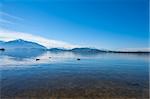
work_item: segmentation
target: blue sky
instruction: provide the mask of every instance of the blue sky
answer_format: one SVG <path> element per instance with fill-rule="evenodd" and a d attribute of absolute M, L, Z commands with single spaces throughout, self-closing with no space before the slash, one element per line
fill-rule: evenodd
<path fill-rule="evenodd" d="M 1 28 L 4 29 L 36 35 L 49 39 L 58 40 L 71 43 L 72 44 L 80 45 L 90 47 L 110 49 L 137 48 L 148 48 L 149 32 L 148 27 L 149 29 L 148 10 L 148 0 L 69 0 L 31 0 L 19 0 L 2 0 L 1 3 Z"/>

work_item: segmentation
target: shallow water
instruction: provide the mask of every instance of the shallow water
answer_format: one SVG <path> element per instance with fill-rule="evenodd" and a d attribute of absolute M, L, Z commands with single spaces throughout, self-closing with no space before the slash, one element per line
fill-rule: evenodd
<path fill-rule="evenodd" d="M 26 53 L 23 51 L 12 51 L 10 52 L 0 52 L 0 58 L 1 80 L 1 98 L 4 99 L 148 99 L 149 97 L 148 93 L 149 89 L 149 56 L 145 54 L 114 54 L 110 53 L 90 54 L 83 54 L 68 52 L 60 52 L 62 53 L 39 51 L 26 51 Z M 36 61 L 36 57 L 40 59 L 39 61 Z M 77 58 L 82 59 L 78 61 Z"/>

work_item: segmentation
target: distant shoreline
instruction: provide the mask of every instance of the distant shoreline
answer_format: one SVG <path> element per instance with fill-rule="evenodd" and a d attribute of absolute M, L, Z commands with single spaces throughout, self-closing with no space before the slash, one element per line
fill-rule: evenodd
<path fill-rule="evenodd" d="M 85 48 L 81 48 L 67 49 L 56 48 L 46 49 L 31 48 L 11 48 L 13 49 L 0 48 L 0 51 L 4 51 L 2 52 L 13 50 L 28 50 L 26 49 L 33 50 L 40 50 L 54 52 L 66 52 L 81 53 L 118 53 L 133 54 L 149 54 L 150 52 L 148 51 L 114 51 L 108 50 L 108 51 L 96 49 Z M 74 50 L 77 49 L 79 50 Z"/>

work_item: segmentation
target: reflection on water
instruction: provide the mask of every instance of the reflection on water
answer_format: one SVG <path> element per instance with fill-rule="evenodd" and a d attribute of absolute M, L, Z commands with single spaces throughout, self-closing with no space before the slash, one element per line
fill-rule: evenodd
<path fill-rule="evenodd" d="M 148 58 L 149 56 L 145 54 L 144 55 L 138 54 L 109 54 L 111 53 L 92 54 L 86 55 L 77 53 L 67 52 L 57 52 L 57 53 L 45 51 L 37 50 L 29 51 L 18 51 L 0 52 L 1 85 L 1 93 L 2 99 L 62 99 L 67 99 L 65 98 L 74 99 L 101 99 L 99 98 L 108 99 L 148 99 L 148 91 L 149 79 L 148 66 L 149 62 Z M 78 58 L 82 59 L 79 61 L 76 59 Z M 35 61 L 38 57 L 39 61 Z"/>
<path fill-rule="evenodd" d="M 13 57 L 17 59 L 30 58 L 39 56 L 45 52 L 44 50 L 36 49 L 13 49 L 11 50 L 1 51 L 0 54 L 1 55 Z"/>
<path fill-rule="evenodd" d="M 45 64 L 54 63 L 54 62 L 56 63 L 60 62 L 61 63 L 68 62 L 72 62 L 76 61 L 77 58 L 81 58 L 83 60 L 80 62 L 91 62 L 91 60 L 98 63 L 98 60 L 103 60 L 101 61 L 110 60 L 125 60 L 129 61 L 136 60 L 140 60 L 147 61 L 148 59 L 148 54 L 124 54 L 108 53 L 86 54 L 81 53 L 65 52 L 54 52 L 39 50 L 32 49 L 28 50 L 23 50 L 19 49 L 21 50 L 9 50 L 4 52 L 0 51 L 0 65 L 1 67 L 6 66 L 18 66 L 31 65 L 45 63 Z M 40 59 L 40 61 L 35 61 L 36 59 Z M 90 61 L 85 61 L 89 59 L 90 59 Z"/>

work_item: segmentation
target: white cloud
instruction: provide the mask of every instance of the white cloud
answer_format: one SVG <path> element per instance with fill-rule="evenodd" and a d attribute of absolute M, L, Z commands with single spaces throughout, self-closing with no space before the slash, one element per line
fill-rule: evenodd
<path fill-rule="evenodd" d="M 12 15 L 9 14 L 5 12 L 0 12 L 0 16 L 3 17 L 8 17 L 12 19 L 19 20 L 23 20 L 23 18 Z"/>
<path fill-rule="evenodd" d="M 5 12 L 1 12 L 0 10 L 0 25 L 3 26 L 11 24 L 12 25 L 17 23 L 14 21 L 21 21 L 25 19 L 22 18 L 17 16 L 11 15 Z"/>
<path fill-rule="evenodd" d="M 14 24 L 14 23 L 8 20 L 4 19 L 0 19 L 0 23 L 3 24 L 1 23 L 8 24 Z"/>
<path fill-rule="evenodd" d="M 8 41 L 17 39 L 21 39 L 34 42 L 38 43 L 48 48 L 57 48 L 55 47 L 62 48 L 70 49 L 73 48 L 78 47 L 80 46 L 70 44 L 62 41 L 52 40 L 39 36 L 30 34 L 28 33 L 16 32 L 2 29 L 0 31 L 0 40 L 3 41 Z"/>

